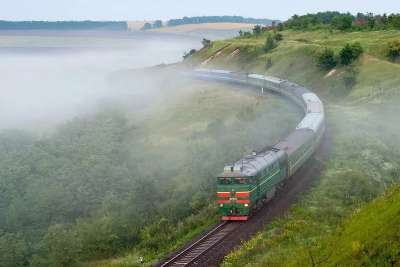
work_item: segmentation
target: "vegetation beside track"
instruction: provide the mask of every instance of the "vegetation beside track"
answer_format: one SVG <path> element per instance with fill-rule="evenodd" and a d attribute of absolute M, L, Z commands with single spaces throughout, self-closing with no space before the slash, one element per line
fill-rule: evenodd
<path fill-rule="evenodd" d="M 277 34 L 272 31 L 244 36 L 228 40 L 213 42 L 210 47 L 204 48 L 185 61 L 187 64 L 209 68 L 219 68 L 273 75 L 304 85 L 314 91 L 325 100 L 328 124 L 333 138 L 332 155 L 320 180 L 309 193 L 305 194 L 301 201 L 293 207 L 286 217 L 278 219 L 250 241 L 226 257 L 223 266 L 325 266 L 348 265 L 375 265 L 384 266 L 400 262 L 400 252 L 396 227 L 391 223 L 400 221 L 400 216 L 396 211 L 399 205 L 391 201 L 400 195 L 397 186 L 390 188 L 400 180 L 400 144 L 398 119 L 400 95 L 400 64 L 392 61 L 387 55 L 387 46 L 400 38 L 400 32 L 395 30 L 359 32 L 344 32 L 327 29 L 310 31 L 281 30 L 282 39 L 276 43 L 276 47 L 266 53 L 264 48 L 267 36 Z M 340 62 L 339 54 L 346 44 L 359 43 L 363 50 L 361 56 L 349 65 L 341 64 L 327 70 L 318 65 L 318 57 L 324 49 L 331 49 L 336 58 Z M 387 192 L 385 197 L 379 198 L 383 193 Z M 374 209 L 379 207 L 380 211 Z"/>
<path fill-rule="evenodd" d="M 155 77 L 153 71 L 151 82 L 158 81 L 154 86 L 142 86 L 157 93 L 152 94 L 151 101 L 143 100 L 138 104 L 134 104 L 138 96 L 107 104 L 94 114 L 82 116 L 66 123 L 45 136 L 39 137 L 17 130 L 0 132 L 0 266 L 134 266 L 139 264 L 139 257 L 143 256 L 146 264 L 150 264 L 181 246 L 217 222 L 218 218 L 212 201 L 214 189 L 213 177 L 218 173 L 226 162 L 232 161 L 251 151 L 288 133 L 301 117 L 298 109 L 277 96 L 260 97 L 255 93 L 211 83 L 180 82 L 161 72 Z M 134 81 L 140 83 L 134 73 L 128 72 L 122 86 Z M 136 110 L 140 103 L 149 108 Z M 271 111 L 279 109 L 278 115 Z M 269 127 L 271 123 L 280 127 Z"/>

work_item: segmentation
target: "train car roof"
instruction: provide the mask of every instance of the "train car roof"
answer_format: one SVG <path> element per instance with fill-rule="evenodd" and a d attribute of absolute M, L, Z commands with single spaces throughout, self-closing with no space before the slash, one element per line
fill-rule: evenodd
<path fill-rule="evenodd" d="M 301 146 L 308 141 L 313 138 L 314 134 L 313 130 L 307 129 L 298 129 L 293 132 L 287 137 L 274 146 L 274 148 L 285 151 L 289 156 Z"/>
<path fill-rule="evenodd" d="M 305 94 L 310 93 L 310 91 L 306 88 L 297 84 L 287 81 L 283 81 L 284 85 L 288 87 L 286 88 L 288 92 L 292 93 L 300 98 Z"/>
<path fill-rule="evenodd" d="M 269 76 L 267 76 L 256 74 L 249 74 L 248 77 L 251 78 L 259 79 L 268 81 L 273 83 L 277 83 L 278 84 L 284 82 L 284 80 L 277 78 Z"/>
<path fill-rule="evenodd" d="M 298 125 L 296 129 L 310 129 L 314 131 L 315 132 L 317 132 L 323 122 L 324 118 L 324 115 L 320 113 L 308 113 Z"/>

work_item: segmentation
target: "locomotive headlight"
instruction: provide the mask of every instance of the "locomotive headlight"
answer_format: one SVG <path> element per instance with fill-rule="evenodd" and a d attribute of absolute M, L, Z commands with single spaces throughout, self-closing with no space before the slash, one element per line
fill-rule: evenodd
<path fill-rule="evenodd" d="M 223 207 L 223 204 L 220 204 L 220 207 Z"/>
<path fill-rule="evenodd" d="M 244 204 L 244 207 L 248 207 L 250 205 L 248 204 Z"/>

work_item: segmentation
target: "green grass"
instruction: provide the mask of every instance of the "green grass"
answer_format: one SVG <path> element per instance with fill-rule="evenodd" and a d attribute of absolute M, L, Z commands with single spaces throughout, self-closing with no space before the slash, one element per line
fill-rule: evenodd
<path fill-rule="evenodd" d="M 239 38 L 217 42 L 221 48 L 225 44 L 229 44 L 219 55 L 208 62 L 207 67 L 238 70 L 278 76 L 304 85 L 316 92 L 323 98 L 326 106 L 329 128 L 333 137 L 333 147 L 331 159 L 326 164 L 325 169 L 320 179 L 310 191 L 297 204 L 293 206 L 287 216 L 277 219 L 252 239 L 226 257 L 222 266 L 388 266 L 393 263 L 400 266 L 400 251 L 398 231 L 400 217 L 398 200 L 400 196 L 399 188 L 390 189 L 384 197 L 379 198 L 385 191 L 400 179 L 400 126 L 398 121 L 400 93 L 400 65 L 387 61 L 384 49 L 387 42 L 400 38 L 400 31 L 355 32 L 347 33 L 320 30 L 308 32 L 283 31 L 283 41 L 269 53 L 263 52 L 262 47 L 266 37 Z M 339 66 L 330 74 L 317 66 L 315 57 L 319 51 L 327 47 L 338 53 L 345 43 L 360 42 L 364 50 L 363 56 L 348 67 Z M 193 62 L 203 62 L 209 55 L 205 49 L 194 56 Z M 353 72 L 355 76 L 355 86 L 346 86 L 345 77 Z M 266 69 L 267 58 L 272 60 L 272 66 Z M 230 57 L 237 48 L 240 53 Z"/>
<path fill-rule="evenodd" d="M 381 232 L 385 231 L 381 238 L 375 235 L 364 235 L 365 240 L 359 240 L 361 246 L 369 243 L 377 249 L 388 237 L 395 238 L 394 230 L 385 226 L 391 220 L 396 221 L 400 219 L 399 213 L 395 216 L 386 218 L 375 225 L 368 221 L 353 222 L 353 214 L 360 212 L 367 213 L 374 208 L 364 209 L 367 203 L 380 195 L 389 187 L 400 180 L 400 137 L 395 134 L 400 130 L 395 113 L 400 111 L 400 107 L 378 104 L 369 110 L 364 107 L 345 107 L 336 105 L 328 108 L 328 120 L 334 139 L 332 158 L 326 165 L 324 172 L 320 180 L 310 192 L 305 195 L 299 203 L 293 206 L 287 216 L 276 220 L 258 235 L 245 244 L 238 250 L 227 256 L 223 266 L 312 266 L 312 260 L 318 266 L 361 266 L 363 262 L 369 267 L 367 258 L 359 259 L 359 264 L 353 264 L 352 252 L 345 249 L 349 247 L 348 243 L 342 244 L 340 240 L 335 244 L 331 244 L 331 239 L 339 236 L 343 237 L 342 232 L 348 224 L 355 225 L 352 230 L 354 234 L 362 232 L 369 228 L 382 226 Z M 384 262 L 386 255 L 377 253 L 377 262 Z M 339 261 L 337 257 L 344 254 L 348 257 Z M 384 214 L 387 208 L 383 207 L 379 210 Z M 400 258 L 398 254 L 394 259 L 400 263 Z M 336 253 L 338 247 L 344 248 Z M 367 216 L 375 216 L 374 213 Z M 392 208 L 387 206 L 388 211 Z"/>
<path fill-rule="evenodd" d="M 203 62 L 213 56 L 216 49 L 224 48 L 219 55 L 214 58 L 205 65 L 212 68 L 229 68 L 235 70 L 252 72 L 272 75 L 290 80 L 307 86 L 317 92 L 321 97 L 330 101 L 334 101 L 368 99 L 372 91 L 381 90 L 398 91 L 396 84 L 400 83 L 400 78 L 397 74 L 400 69 L 400 65 L 391 63 L 385 57 L 385 46 L 388 42 L 400 39 L 400 31 L 355 32 L 347 33 L 321 30 L 309 32 L 283 31 L 283 41 L 279 42 L 279 46 L 267 54 L 262 50 L 266 37 L 264 34 L 258 37 L 230 39 L 216 42 L 211 49 L 203 49 L 191 59 L 195 62 Z M 324 71 L 318 68 L 315 58 L 316 54 L 327 46 L 337 53 L 347 43 L 360 42 L 365 52 L 360 61 L 356 62 L 351 67 L 355 69 L 357 76 L 357 83 L 353 91 L 346 87 L 344 77 L 348 69 L 339 66 L 333 74 L 327 77 L 328 71 Z M 272 60 L 272 67 L 266 69 L 267 58 Z M 239 54 L 230 56 L 236 49 L 240 50 Z"/>

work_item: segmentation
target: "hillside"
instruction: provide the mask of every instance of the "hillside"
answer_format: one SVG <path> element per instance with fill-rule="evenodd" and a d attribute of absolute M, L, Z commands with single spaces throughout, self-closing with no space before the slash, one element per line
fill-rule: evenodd
<path fill-rule="evenodd" d="M 0 138 L 0 227 L 0 267 L 28 266 L 136 266 L 140 256 L 144 256 L 146 264 L 150 265 L 216 223 L 217 219 L 216 208 L 211 204 L 214 190 L 213 179 L 221 170 L 226 162 L 234 161 L 255 149 L 288 133 L 301 116 L 299 109 L 274 94 L 263 98 L 253 92 L 230 87 L 215 83 L 194 82 L 154 68 L 151 72 L 120 71 L 108 82 L 116 91 L 126 89 L 127 83 L 136 85 L 122 99 L 117 98 L 100 106 L 97 113 L 79 116 L 61 125 L 51 133 L 42 137 L 20 130 L 0 131 Z M 267 122 L 279 123 L 279 127 L 269 128 Z M 279 109 L 279 116 L 271 111 Z"/>
<path fill-rule="evenodd" d="M 187 59 L 185 64 L 208 68 L 221 68 L 272 75 L 290 80 L 306 86 L 319 94 L 325 102 L 328 120 L 328 129 L 333 137 L 333 149 L 331 159 L 325 163 L 325 170 L 319 181 L 285 217 L 278 219 L 259 234 L 236 251 L 227 256 L 223 266 L 337 266 L 355 266 L 366 265 L 383 266 L 392 264 L 400 264 L 398 237 L 394 223 L 399 221 L 400 216 L 396 210 L 398 204 L 390 201 L 400 197 L 399 189 L 387 189 L 400 180 L 400 142 L 398 118 L 400 95 L 400 64 L 388 60 L 385 50 L 389 41 L 400 40 L 400 32 L 395 30 L 355 32 L 345 32 L 328 30 L 300 31 L 287 30 L 280 32 L 282 38 L 275 47 L 266 52 L 265 48 L 268 32 L 257 35 L 250 35 L 228 40 L 214 42 Z M 318 55 L 327 48 L 332 50 L 337 58 L 345 44 L 359 42 L 364 52 L 359 58 L 349 65 L 340 64 L 329 70 L 321 68 L 318 64 Z M 387 197 L 368 204 L 388 190 Z"/>

